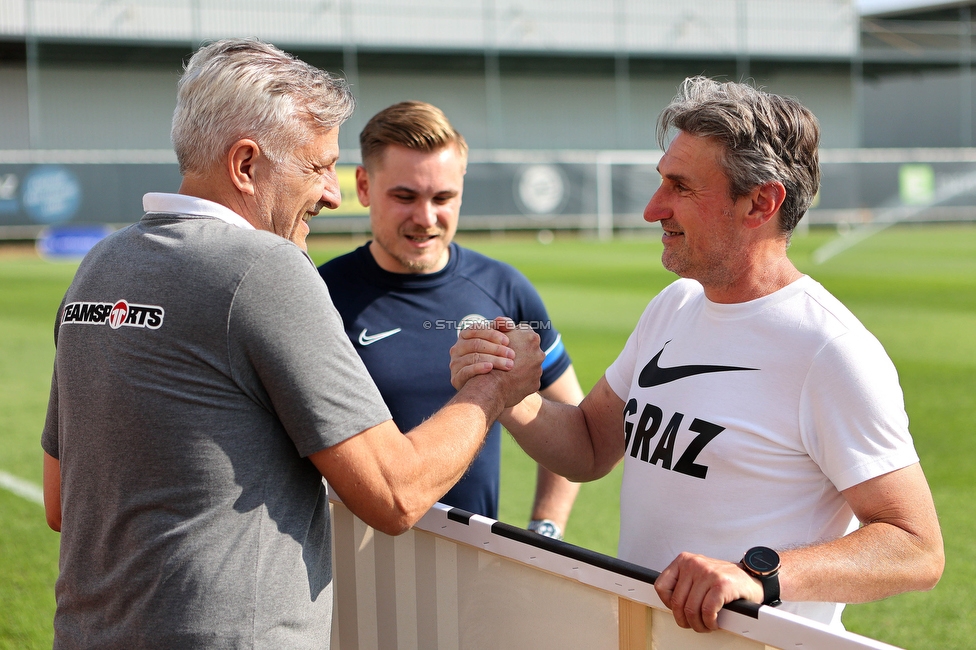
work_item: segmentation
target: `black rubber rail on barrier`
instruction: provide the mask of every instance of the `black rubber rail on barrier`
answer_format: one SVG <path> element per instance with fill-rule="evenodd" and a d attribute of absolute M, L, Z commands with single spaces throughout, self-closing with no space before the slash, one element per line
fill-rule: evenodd
<path fill-rule="evenodd" d="M 600 553 L 551 538 L 502 522 L 494 521 L 491 526 L 491 532 L 496 535 L 566 557 L 650 584 L 654 584 L 659 572 Z M 740 599 L 726 604 L 723 608 L 757 619 L 761 605 Z M 472 513 L 459 508 L 451 508 L 447 514 L 449 519 L 465 525 L 469 524 Z"/>

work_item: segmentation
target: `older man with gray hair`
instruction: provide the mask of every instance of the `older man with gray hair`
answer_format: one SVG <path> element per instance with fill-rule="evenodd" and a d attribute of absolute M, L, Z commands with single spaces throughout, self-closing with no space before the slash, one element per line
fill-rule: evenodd
<path fill-rule="evenodd" d="M 737 598 L 777 606 L 828 624 L 840 625 L 841 603 L 866 601 L 936 585 L 944 566 L 943 544 L 933 501 L 914 448 L 896 370 L 879 342 L 823 286 L 798 271 L 786 255 L 790 235 L 817 192 L 819 127 L 813 114 L 797 102 L 736 83 L 720 83 L 701 77 L 688 79 L 661 117 L 659 135 L 666 152 L 657 166 L 663 181 L 645 209 L 644 218 L 663 227 L 663 265 L 681 277 L 651 301 L 620 355 L 578 407 L 556 404 L 533 393 L 501 419 L 531 457 L 571 480 L 594 480 L 624 459 L 619 557 L 662 572 L 654 586 L 680 626 L 702 631 L 715 630 L 720 607 Z M 500 330 L 465 331 L 452 353 L 453 383 L 457 387 L 487 371 L 514 356 Z"/>
<path fill-rule="evenodd" d="M 57 349 L 50 403 L 43 433 L 45 505 L 49 524 L 61 533 L 60 575 L 56 583 L 55 647 L 282 648 L 329 647 L 332 611 L 330 521 L 323 476 L 354 513 L 374 528 L 396 535 L 408 528 L 463 475 L 500 411 L 540 386 L 538 335 L 522 330 L 520 355 L 534 365 L 517 364 L 510 380 L 497 372 L 466 388 L 429 419 L 403 436 L 344 332 L 326 289 L 304 249 L 309 217 L 340 202 L 336 172 L 338 127 L 351 113 L 354 101 L 345 83 L 259 40 L 228 40 L 202 47 L 190 60 L 179 86 L 172 136 L 183 178 L 178 194 L 147 194 L 143 219 L 99 243 L 83 261 L 59 309 L 55 332 Z"/>

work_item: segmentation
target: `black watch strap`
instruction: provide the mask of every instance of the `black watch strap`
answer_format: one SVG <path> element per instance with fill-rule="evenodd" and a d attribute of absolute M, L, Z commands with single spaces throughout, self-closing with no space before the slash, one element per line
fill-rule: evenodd
<path fill-rule="evenodd" d="M 778 573 L 770 576 L 756 576 L 762 584 L 764 594 L 763 605 L 771 606 L 775 607 L 781 604 L 780 595 L 780 587 Z"/>
<path fill-rule="evenodd" d="M 780 586 L 778 574 L 780 566 L 779 555 L 774 551 L 766 547 L 753 547 L 747 551 L 742 560 L 742 565 L 745 571 L 761 582 L 763 589 L 763 605 L 774 606 L 781 604 L 780 595 Z"/>

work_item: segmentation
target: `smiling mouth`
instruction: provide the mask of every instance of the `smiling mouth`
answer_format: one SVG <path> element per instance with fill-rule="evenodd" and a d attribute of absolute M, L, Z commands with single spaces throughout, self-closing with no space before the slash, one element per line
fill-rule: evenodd
<path fill-rule="evenodd" d="M 664 235 L 670 237 L 682 235 L 685 234 L 681 231 L 671 228 L 670 224 L 661 221 L 661 226 L 664 232 Z"/>
<path fill-rule="evenodd" d="M 302 216 L 302 220 L 308 223 L 311 218 L 319 215 L 328 205 L 327 203 L 323 202 L 318 202 Z"/>

